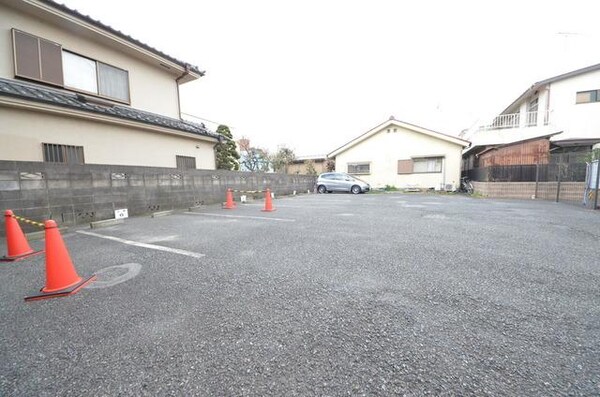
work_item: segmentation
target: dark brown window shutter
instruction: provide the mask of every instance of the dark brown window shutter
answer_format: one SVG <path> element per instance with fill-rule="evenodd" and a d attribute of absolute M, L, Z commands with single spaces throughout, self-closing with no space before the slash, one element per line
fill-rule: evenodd
<path fill-rule="evenodd" d="M 13 29 L 14 50 L 15 58 L 15 76 L 45 82 L 63 87 L 62 48 L 60 45 L 33 35 Z"/>
<path fill-rule="evenodd" d="M 40 63 L 39 41 L 37 37 L 15 30 L 13 30 L 15 58 L 15 72 L 16 76 L 41 80 Z"/>
<path fill-rule="evenodd" d="M 398 174 L 409 174 L 413 173 L 413 161 L 412 159 L 408 159 L 406 160 L 398 160 Z"/>
<path fill-rule="evenodd" d="M 63 82 L 62 55 L 62 50 L 60 45 L 46 40 L 40 39 L 41 65 L 41 79 L 46 82 L 62 86 Z"/>

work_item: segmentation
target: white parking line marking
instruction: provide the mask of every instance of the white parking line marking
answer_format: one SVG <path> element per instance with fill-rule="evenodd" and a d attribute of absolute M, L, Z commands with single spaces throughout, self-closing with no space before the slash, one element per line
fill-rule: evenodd
<path fill-rule="evenodd" d="M 423 217 L 423 218 L 430 219 L 447 219 L 447 216 L 443 214 L 429 214 L 424 216 Z"/>
<path fill-rule="evenodd" d="M 284 205 L 275 203 L 277 204 L 273 205 L 277 208 L 308 208 L 305 206 L 298 206 L 283 204 Z M 245 206 L 252 207 L 264 207 L 264 204 L 244 204 L 239 207 L 247 207 Z"/>
<path fill-rule="evenodd" d="M 76 233 L 107 239 L 129 245 L 145 248 L 168 252 L 191 257 L 198 258 L 204 257 L 206 255 L 202 254 L 193 252 L 179 249 L 162 246 L 151 244 L 144 243 L 123 239 L 117 237 L 104 235 L 86 231 L 80 230 Z"/>
<path fill-rule="evenodd" d="M 190 212 L 183 212 L 186 214 L 209 216 L 229 218 L 239 218 L 246 219 L 265 220 L 273 221 L 290 222 L 295 222 L 295 219 L 283 218 L 272 218 L 268 217 L 250 216 L 234 215 L 218 214 L 210 213 Z"/>

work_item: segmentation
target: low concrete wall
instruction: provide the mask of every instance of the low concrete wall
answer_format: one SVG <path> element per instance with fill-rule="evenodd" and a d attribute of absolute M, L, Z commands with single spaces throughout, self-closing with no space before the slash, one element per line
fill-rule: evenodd
<path fill-rule="evenodd" d="M 475 192 L 487 197 L 496 198 L 531 199 L 534 195 L 537 199 L 548 200 L 556 200 L 558 182 L 539 182 L 538 186 L 537 197 L 536 194 L 536 182 L 473 182 Z M 561 182 L 560 187 L 559 201 L 582 202 L 585 188 L 585 182 Z"/>
<path fill-rule="evenodd" d="M 115 209 L 127 208 L 130 215 L 140 215 L 160 211 L 186 208 L 225 201 L 226 189 L 245 190 L 261 190 L 269 188 L 277 195 L 291 194 L 294 190 L 301 192 L 312 191 L 316 178 L 311 176 L 238 172 L 215 170 L 183 170 L 171 168 L 95 165 L 70 165 L 32 162 L 0 161 L 0 210 L 12 209 L 17 215 L 39 221 L 52 218 L 62 225 L 85 224 L 94 221 L 113 218 Z M 30 225 L 22 225 L 25 231 L 36 231 Z M 0 234 L 4 234 L 4 228 L 0 227 Z"/>

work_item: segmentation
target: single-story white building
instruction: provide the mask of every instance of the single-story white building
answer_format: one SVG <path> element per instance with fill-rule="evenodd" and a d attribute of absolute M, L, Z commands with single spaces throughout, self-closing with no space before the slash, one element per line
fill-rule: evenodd
<path fill-rule="evenodd" d="M 387 185 L 399 188 L 411 188 L 445 190 L 455 190 L 460 184 L 461 151 L 469 145 L 468 141 L 397 120 L 392 116 L 389 120 L 377 126 L 328 154 L 328 158 L 335 158 L 336 172 L 346 172 L 366 181 L 374 188 L 382 188 Z"/>

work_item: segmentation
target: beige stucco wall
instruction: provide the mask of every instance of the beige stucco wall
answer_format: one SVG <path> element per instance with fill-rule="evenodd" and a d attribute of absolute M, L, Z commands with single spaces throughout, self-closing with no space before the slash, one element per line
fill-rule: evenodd
<path fill-rule="evenodd" d="M 353 146 L 336 156 L 336 172 L 348 172 L 347 163 L 364 162 L 370 162 L 370 175 L 355 175 L 369 183 L 375 188 L 379 188 L 391 185 L 401 188 L 405 187 L 434 188 L 438 189 L 447 184 L 459 185 L 460 180 L 461 146 L 450 142 L 397 126 L 393 125 L 384 128 L 367 139 Z M 445 157 L 442 173 L 434 173 L 398 174 L 398 160 L 409 159 L 416 156 Z M 396 132 L 392 132 L 395 127 Z"/>
<path fill-rule="evenodd" d="M 178 108 L 177 88 L 174 75 L 157 66 L 152 65 L 132 56 L 94 40 L 91 32 L 89 37 L 85 37 L 77 32 L 73 32 L 74 27 L 64 23 L 60 26 L 39 18 L 11 8 L 0 2 L 0 77 L 7 78 L 14 78 L 14 65 L 11 29 L 15 28 L 60 44 L 65 49 L 129 71 L 131 107 L 172 117 L 179 117 Z"/>
<path fill-rule="evenodd" d="M 0 159 L 20 161 L 43 161 L 42 143 L 48 143 L 83 146 L 85 163 L 92 164 L 137 165 L 143 166 L 176 167 L 176 155 L 196 157 L 196 169 L 215 169 L 214 143 L 189 136 L 176 136 L 144 128 L 118 125 L 57 114 L 51 114 L 0 106 L 1 134 Z"/>

